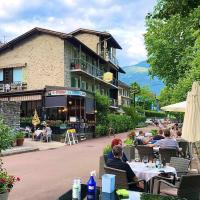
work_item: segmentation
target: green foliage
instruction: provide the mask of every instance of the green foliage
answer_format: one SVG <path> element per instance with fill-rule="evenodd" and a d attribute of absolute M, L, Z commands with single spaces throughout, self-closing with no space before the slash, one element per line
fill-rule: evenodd
<path fill-rule="evenodd" d="M 21 117 L 20 119 L 20 123 L 23 123 L 32 124 L 32 117 Z"/>
<path fill-rule="evenodd" d="M 153 129 L 149 132 L 152 133 L 153 136 L 157 135 L 157 131 L 158 133 L 157 129 Z"/>
<path fill-rule="evenodd" d="M 139 105 L 143 107 L 143 109 L 150 109 L 153 102 L 154 104 L 156 100 L 156 99 L 154 94 L 152 92 L 148 86 L 144 86 L 142 87 L 136 82 L 132 83 L 130 85 L 131 88 L 130 89 L 131 98 L 134 100 L 135 96 L 136 98 L 136 105 Z"/>
<path fill-rule="evenodd" d="M 16 131 L 15 137 L 16 135 L 16 139 L 21 139 L 25 137 L 25 133 L 22 131 L 18 131 L 17 133 Z"/>
<path fill-rule="evenodd" d="M 108 133 L 108 126 L 100 124 L 97 124 L 95 128 L 95 131 L 96 135 L 103 136 L 103 135 L 107 135 Z"/>
<path fill-rule="evenodd" d="M 177 1 L 171 0 L 159 0 L 153 12 L 146 17 L 147 32 L 145 35 L 145 41 L 148 54 L 148 62 L 150 65 L 150 74 L 153 76 L 157 76 L 165 82 L 167 86 L 161 93 L 159 98 L 161 106 L 163 106 L 185 100 L 188 92 L 191 88 L 193 81 L 200 81 L 200 70 L 199 66 L 200 60 L 200 32 L 199 28 L 200 10 L 200 1 L 196 0 L 192 1 L 188 0 Z"/>
<path fill-rule="evenodd" d="M 161 112 L 148 110 L 145 110 L 145 116 L 149 118 L 154 117 L 163 118 L 167 116 L 165 112 Z"/>
<path fill-rule="evenodd" d="M 131 118 L 131 117 L 127 115 L 123 115 L 109 114 L 108 117 L 108 121 L 110 126 L 113 130 L 115 133 L 119 133 L 127 131 L 134 128 L 134 122 Z"/>
<path fill-rule="evenodd" d="M 2 149 L 3 150 L 4 150 L 10 147 L 12 142 L 14 141 L 13 133 L 10 127 L 3 123 L 5 122 L 3 120 L 0 116 L 0 153 Z"/>
<path fill-rule="evenodd" d="M 112 151 L 111 145 L 106 145 L 103 150 L 103 154 L 105 155 Z"/>
<path fill-rule="evenodd" d="M 124 144 L 127 146 L 129 146 L 133 145 L 133 140 L 129 138 L 127 138 L 124 140 Z"/>

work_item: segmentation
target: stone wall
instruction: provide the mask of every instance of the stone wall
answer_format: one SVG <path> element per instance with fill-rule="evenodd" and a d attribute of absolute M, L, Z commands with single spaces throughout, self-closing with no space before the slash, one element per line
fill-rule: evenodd
<path fill-rule="evenodd" d="M 77 39 L 78 39 L 87 46 L 95 52 L 97 53 L 97 44 L 98 44 L 100 40 L 99 41 L 99 36 L 93 34 L 85 33 L 81 33 L 83 34 L 79 34 L 75 36 Z"/>
<path fill-rule="evenodd" d="M 13 128 L 20 127 L 20 104 L 22 103 L 18 102 L 12 102 L 0 101 L 0 114 L 3 118 L 6 124 Z"/>
<path fill-rule="evenodd" d="M 13 46 L 13 47 L 4 52 L 0 53 L 0 68 L 4 68 L 4 67 L 9 65 L 14 66 L 18 63 L 27 64 L 23 68 L 23 82 L 27 83 L 27 90 L 38 89 L 43 89 L 47 85 L 64 86 L 64 41 L 58 37 L 45 34 L 40 34 L 28 38 L 22 42 Z"/>

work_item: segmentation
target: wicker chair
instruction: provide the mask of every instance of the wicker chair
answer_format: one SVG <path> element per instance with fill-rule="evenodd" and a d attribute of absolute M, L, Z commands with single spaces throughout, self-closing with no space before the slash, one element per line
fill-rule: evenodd
<path fill-rule="evenodd" d="M 185 198 L 189 200 L 200 200 L 200 174 L 196 174 L 198 175 L 183 175 L 180 180 L 180 183 L 178 187 L 171 184 L 165 181 L 161 180 L 158 181 L 157 193 L 160 194 L 160 193 L 163 194 L 173 196 L 177 196 L 181 198 Z M 170 187 L 166 187 L 163 189 L 161 189 L 161 183 L 165 184 L 166 185 Z"/>
<path fill-rule="evenodd" d="M 165 163 L 169 163 L 171 159 L 171 157 L 177 157 L 178 156 L 178 152 L 177 149 L 167 148 L 160 148 L 159 151 L 159 155 L 160 153 L 162 163 L 165 162 Z"/>
<path fill-rule="evenodd" d="M 146 191 L 146 181 L 144 180 L 139 180 L 136 182 L 128 182 L 127 180 L 127 176 L 126 171 L 122 170 L 109 167 L 105 166 L 104 167 L 105 173 L 108 174 L 114 174 L 115 176 L 115 188 L 118 189 L 130 189 L 130 185 L 140 183 L 138 182 L 143 182 L 144 184 L 144 191 Z"/>
<path fill-rule="evenodd" d="M 182 158 L 176 157 L 171 157 L 170 164 L 170 166 L 175 168 L 177 173 L 177 177 L 174 175 L 176 174 L 168 173 L 165 174 L 169 176 L 164 176 L 161 174 L 157 176 L 152 178 L 151 193 L 153 193 L 154 184 L 155 180 L 164 180 L 171 183 L 175 185 L 175 181 L 178 180 L 176 181 L 180 180 L 181 176 L 183 175 L 187 175 L 189 171 L 188 171 L 190 163 L 190 160 Z"/>
<path fill-rule="evenodd" d="M 182 148 L 182 151 L 180 153 L 181 156 L 185 158 L 187 157 L 189 144 L 187 141 L 179 141 L 178 143 L 180 148 Z"/>
<path fill-rule="evenodd" d="M 135 148 L 137 148 L 140 159 L 142 162 L 142 158 L 143 160 L 144 156 L 148 156 L 148 160 L 153 160 L 155 156 L 154 157 L 153 147 L 151 147 L 144 145 L 139 145 Z"/>

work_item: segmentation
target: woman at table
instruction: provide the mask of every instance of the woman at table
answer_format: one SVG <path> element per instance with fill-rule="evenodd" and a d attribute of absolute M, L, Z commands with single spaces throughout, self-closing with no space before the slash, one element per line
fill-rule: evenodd
<path fill-rule="evenodd" d="M 122 145 L 122 140 L 118 138 L 116 138 L 112 140 L 111 144 L 112 152 L 111 150 L 108 154 L 108 159 L 113 159 L 114 158 L 113 151 L 113 147 L 117 145 L 123 146 Z M 124 155 L 124 151 L 122 155 L 122 160 L 123 162 L 127 162 L 128 160 L 125 154 Z"/>

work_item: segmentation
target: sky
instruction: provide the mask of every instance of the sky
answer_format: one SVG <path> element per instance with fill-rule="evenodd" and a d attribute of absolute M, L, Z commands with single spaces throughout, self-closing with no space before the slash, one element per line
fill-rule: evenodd
<path fill-rule="evenodd" d="M 4 40 L 7 42 L 12 39 L 35 27 L 39 27 L 67 33 L 79 28 L 84 28 L 102 31 L 106 31 L 112 34 L 122 47 L 122 50 L 117 50 L 117 56 L 120 66 L 127 66 L 135 64 L 146 59 L 146 53 L 143 35 L 145 32 L 145 18 L 146 14 L 152 11 L 157 0 L 27 0 L 0 0 L 0 41 L 4 42 Z"/>

